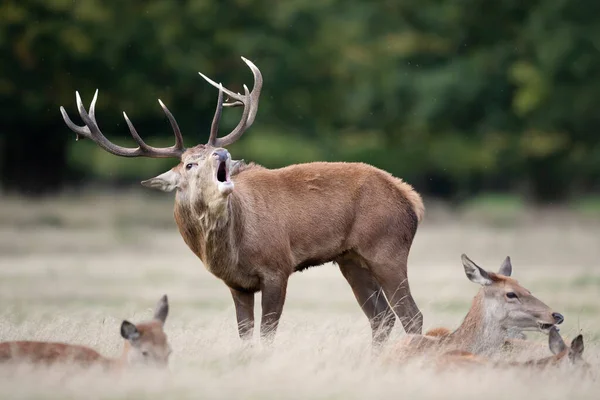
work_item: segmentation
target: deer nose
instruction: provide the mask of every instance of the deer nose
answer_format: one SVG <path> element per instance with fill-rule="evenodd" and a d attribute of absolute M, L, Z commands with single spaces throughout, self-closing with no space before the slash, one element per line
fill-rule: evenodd
<path fill-rule="evenodd" d="M 552 316 L 556 322 L 556 324 L 561 324 L 564 320 L 564 318 L 562 314 L 554 312 L 553 314 L 552 312 Z"/>
<path fill-rule="evenodd" d="M 228 151 L 224 149 L 218 149 L 213 152 L 213 156 L 217 158 L 220 162 L 226 161 L 228 159 L 229 155 Z"/>

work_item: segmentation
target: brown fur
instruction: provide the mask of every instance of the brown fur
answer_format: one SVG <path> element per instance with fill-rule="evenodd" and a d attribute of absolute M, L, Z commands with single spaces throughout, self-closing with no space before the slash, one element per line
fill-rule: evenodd
<path fill-rule="evenodd" d="M 181 235 L 188 246 L 203 262 L 207 269 L 230 288 L 236 309 L 239 333 L 242 338 L 251 338 L 254 322 L 254 293 L 262 291 L 261 336 L 273 337 L 285 302 L 288 278 L 294 272 L 332 261 L 336 261 L 371 324 L 374 341 L 387 339 L 397 314 L 408 333 L 422 333 L 422 316 L 411 294 L 407 280 L 407 257 L 418 226 L 424 215 L 424 206 L 420 195 L 408 184 L 386 172 L 366 164 L 317 162 L 272 169 L 233 160 L 224 148 L 236 141 L 253 122 L 256 115 L 263 79 L 259 69 L 247 59 L 243 59 L 254 75 L 253 91 L 238 95 L 201 74 L 211 85 L 219 89 L 217 108 L 207 143 L 185 150 L 181 133 L 171 113 L 161 104 L 174 130 L 176 142 L 172 147 L 159 149 L 146 146 L 127 120 L 139 148 L 129 149 L 114 145 L 103 136 L 94 118 L 95 97 L 87 114 L 77 93 L 78 109 L 86 126 L 76 126 L 61 107 L 61 112 L 66 123 L 77 135 L 93 140 L 106 150 L 118 156 L 179 157 L 181 163 L 169 171 L 141 183 L 165 191 L 177 190 L 174 214 Z M 216 137 L 223 104 L 223 93 L 235 100 L 226 105 L 244 107 L 241 121 L 235 129 L 223 138 Z"/>
<path fill-rule="evenodd" d="M 505 341 L 501 349 L 507 353 L 521 353 L 525 352 L 538 351 L 545 348 L 544 344 L 529 340 L 510 338 Z"/>
<path fill-rule="evenodd" d="M 107 366 L 111 364 L 110 360 L 106 358 L 93 349 L 83 346 L 71 344 L 52 342 L 22 341 L 0 342 L 0 362 L 23 361 L 38 364 L 50 365 L 60 363 L 66 364 L 71 363 L 86 366 L 97 364 Z"/>
<path fill-rule="evenodd" d="M 490 360 L 488 359 L 463 350 L 453 350 L 445 353 L 438 357 L 436 357 L 434 366 L 438 372 L 460 368 L 461 369 L 471 368 L 469 369 L 478 368 L 490 365 Z"/>
<path fill-rule="evenodd" d="M 526 346 L 530 346 L 532 342 L 525 340 L 525 335 L 521 330 L 517 329 L 509 333 L 509 338 L 504 343 L 501 350 L 510 350 L 518 348 L 522 348 Z M 508 255 L 504 260 L 495 276 L 500 277 L 505 276 L 510 277 L 512 273 L 512 265 L 510 257 Z M 435 327 L 437 328 L 432 328 L 425 333 L 425 336 L 440 338 L 450 335 L 452 331 L 445 327 Z"/>
<path fill-rule="evenodd" d="M 437 327 L 429 330 L 424 334 L 425 336 L 436 337 L 442 337 L 451 334 L 451 330 L 447 328 L 443 327 Z"/>
<path fill-rule="evenodd" d="M 553 355 L 547 357 L 520 362 L 493 361 L 485 357 L 479 356 L 467 351 L 459 350 L 448 351 L 436 359 L 436 367 L 443 370 L 449 367 L 478 367 L 485 366 L 504 369 L 515 368 L 521 368 L 542 370 L 549 368 L 556 368 L 564 365 L 568 365 L 579 369 L 584 373 L 588 373 L 592 367 L 582 358 L 583 350 L 583 339 L 580 335 L 572 341 L 571 346 L 567 346 L 558 333 L 557 329 L 554 327 L 550 329 L 548 345 Z"/>
<path fill-rule="evenodd" d="M 548 345 L 553 355 L 545 358 L 523 362 L 511 362 L 510 366 L 531 367 L 542 369 L 556 367 L 563 365 L 570 365 L 581 369 L 582 371 L 587 372 L 592 367 L 582 357 L 584 349 L 583 338 L 581 334 L 571 341 L 571 346 L 567 345 L 564 340 L 560 335 L 554 326 L 550 332 Z"/>
<path fill-rule="evenodd" d="M 407 281 L 407 256 L 424 209 L 419 195 L 406 183 L 388 173 L 366 164 L 313 162 L 272 170 L 255 164 L 238 166 L 231 177 L 236 189 L 223 200 L 222 210 L 201 196 L 191 197 L 190 188 L 182 185 L 177 193 L 174 214 L 180 232 L 186 244 L 203 262 L 207 269 L 231 288 L 237 311 L 241 304 L 253 304 L 253 293 L 266 290 L 270 292 L 263 301 L 263 318 L 262 333 L 274 332 L 283 306 L 287 281 L 291 273 L 332 261 L 337 261 L 372 324 L 374 339 L 385 340 L 393 324 L 393 313 L 383 297 L 385 292 L 408 332 L 421 332 L 422 317 L 411 295 Z M 203 145 L 187 151 L 176 171 L 183 176 L 183 165 L 213 150 Z M 253 321 L 250 309 L 238 311 L 241 338 L 249 337 Z"/>
<path fill-rule="evenodd" d="M 533 296 L 513 278 L 483 270 L 470 260 L 467 256 L 463 254 L 462 258 L 466 275 L 471 281 L 481 284 L 481 288 L 473 300 L 471 307 L 461 325 L 455 331 L 450 332 L 444 328 L 431 329 L 426 335 L 408 335 L 400 341 L 396 347 L 385 357 L 386 361 L 394 362 L 426 353 L 440 353 L 462 351 L 478 355 L 492 353 L 500 349 L 507 337 L 509 329 L 538 329 L 538 323 L 551 324 L 555 323 L 555 313 L 545 304 Z M 518 299 L 511 299 L 506 296 L 509 292 L 517 295 Z M 518 317 L 511 317 L 515 312 Z"/>
<path fill-rule="evenodd" d="M 154 320 L 133 325 L 127 321 L 123 322 L 121 330 L 124 338 L 123 326 L 128 326 L 131 332 L 135 332 L 135 337 L 126 338 L 121 356 L 115 359 L 106 357 L 91 348 L 79 345 L 55 342 L 25 341 L 9 341 L 0 343 L 0 363 L 30 363 L 35 365 L 50 366 L 61 364 L 66 365 L 75 365 L 81 367 L 89 367 L 96 366 L 109 370 L 119 370 L 128 366 L 141 363 L 162 366 L 166 366 L 170 352 L 170 347 L 163 329 L 167 311 L 164 311 L 164 306 L 169 307 L 165 296 L 159 304 Z M 161 309 L 164 315 L 157 314 Z"/>

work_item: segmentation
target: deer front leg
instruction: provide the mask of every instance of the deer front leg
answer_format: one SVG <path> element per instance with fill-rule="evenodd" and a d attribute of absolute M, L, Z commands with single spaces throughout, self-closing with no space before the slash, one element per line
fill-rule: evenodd
<path fill-rule="evenodd" d="M 260 326 L 261 338 L 267 344 L 272 342 L 274 338 L 285 301 L 288 277 L 278 277 L 278 279 L 274 279 L 272 278 L 261 282 L 262 309 L 261 328 Z"/>
<path fill-rule="evenodd" d="M 251 292 L 242 291 L 231 288 L 230 289 L 235 306 L 239 337 L 243 340 L 249 340 L 252 338 L 254 329 L 254 302 L 255 294 Z"/>

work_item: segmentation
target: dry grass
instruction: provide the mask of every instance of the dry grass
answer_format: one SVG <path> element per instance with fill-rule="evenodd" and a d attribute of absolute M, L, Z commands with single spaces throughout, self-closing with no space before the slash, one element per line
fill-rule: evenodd
<path fill-rule="evenodd" d="M 370 329 L 345 280 L 333 264 L 292 276 L 284 313 L 274 348 L 264 349 L 259 344 L 246 348 L 238 341 L 232 302 L 225 285 L 209 274 L 186 247 L 172 222 L 172 201 L 169 196 L 89 194 L 31 203 L 9 197 L 0 200 L 0 340 L 29 339 L 62 341 L 88 345 L 107 355 L 118 355 L 122 346 L 118 330 L 122 318 L 138 321 L 149 317 L 157 298 L 167 292 L 172 309 L 165 326 L 174 350 L 169 373 L 135 370 L 118 377 L 101 375 L 96 371 L 74 374 L 69 370 L 52 371 L 0 368 L 0 398 L 254 398 L 259 399 L 458 398 L 597 398 L 598 382 L 558 370 L 536 375 L 506 371 L 455 372 L 439 375 L 417 363 L 400 368 L 381 367 L 370 358 Z M 477 288 L 464 277 L 459 255 L 464 251 L 483 266 L 495 270 L 506 255 L 512 255 L 515 278 L 566 317 L 560 333 L 572 338 L 581 330 L 585 340 L 585 358 L 597 369 L 600 365 L 600 264 L 600 224 L 572 219 L 565 212 L 548 212 L 532 218 L 517 218 L 515 224 L 494 228 L 477 222 L 477 218 L 460 218 L 432 210 L 419 230 L 409 261 L 409 278 L 416 300 L 424 314 L 426 327 L 459 325 Z M 529 337 L 544 343 L 546 338 L 537 333 Z M 404 334 L 399 325 L 394 331 L 394 339 Z"/>

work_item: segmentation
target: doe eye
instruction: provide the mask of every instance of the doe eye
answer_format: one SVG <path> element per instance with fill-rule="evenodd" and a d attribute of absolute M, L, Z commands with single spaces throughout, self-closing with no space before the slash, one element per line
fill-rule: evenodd
<path fill-rule="evenodd" d="M 514 299 L 519 297 L 513 292 L 508 292 L 507 294 L 506 292 L 506 297 L 510 299 Z"/>
<path fill-rule="evenodd" d="M 149 355 L 148 351 L 142 351 L 142 355 L 145 357 L 147 357 Z"/>
<path fill-rule="evenodd" d="M 185 170 L 189 170 L 193 167 L 193 163 L 190 163 L 186 164 L 185 168 L 187 169 Z"/>

